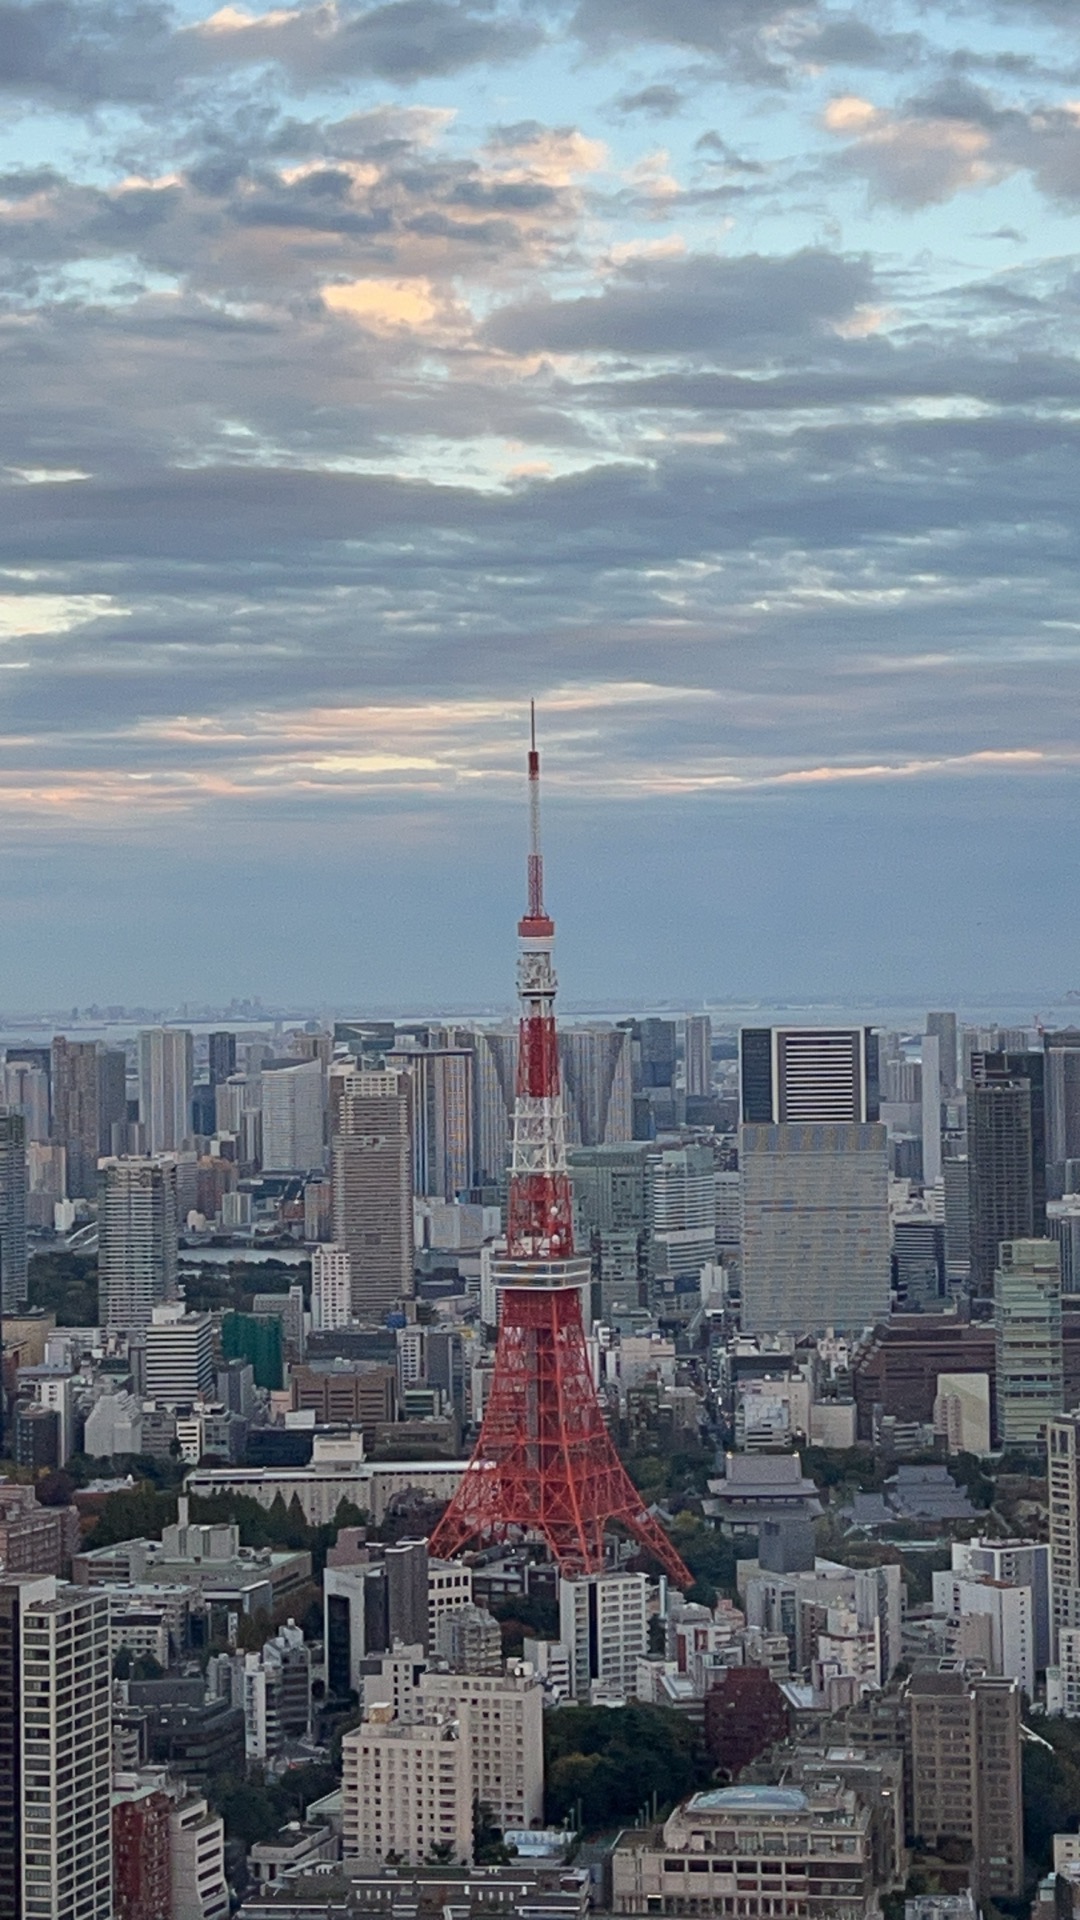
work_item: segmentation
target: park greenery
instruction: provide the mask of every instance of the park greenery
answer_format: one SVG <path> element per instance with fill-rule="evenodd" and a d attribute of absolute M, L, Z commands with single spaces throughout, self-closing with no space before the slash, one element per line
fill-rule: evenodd
<path fill-rule="evenodd" d="M 669 1708 L 637 1703 L 617 1708 L 566 1706 L 545 1716 L 546 1815 L 553 1825 L 567 1820 L 585 1832 L 634 1822 L 642 1812 L 651 1819 L 711 1779 L 711 1766 L 698 1730 L 679 1711 Z"/>

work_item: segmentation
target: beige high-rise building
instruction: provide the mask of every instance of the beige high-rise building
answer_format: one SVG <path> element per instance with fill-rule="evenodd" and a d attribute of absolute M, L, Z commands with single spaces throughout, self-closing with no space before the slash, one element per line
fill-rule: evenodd
<path fill-rule="evenodd" d="M 0 1578 L 0 1912 L 9 1920 L 112 1920 L 110 1600 L 106 1594 L 64 1584 L 51 1577 Z"/>
<path fill-rule="evenodd" d="M 382 1314 L 414 1293 L 413 1198 L 410 1093 L 407 1075 L 391 1071 L 357 1071 L 333 1077 L 330 1108 L 334 1117 L 333 1153 L 333 1238 L 350 1256 L 353 1315 L 360 1317 Z"/>
<path fill-rule="evenodd" d="M 139 1117 L 145 1131 L 145 1144 L 149 1153 L 157 1154 L 180 1151 L 192 1138 L 192 1097 L 194 1081 L 193 1038 L 189 1030 L 157 1027 L 141 1031 L 138 1037 Z"/>
<path fill-rule="evenodd" d="M 959 1663 L 946 1669 L 914 1674 L 907 1685 L 912 1785 L 912 1828 L 926 1846 L 933 1848 L 948 1836 L 971 1843 L 971 1883 L 978 1901 L 1016 1898 L 1022 1890 L 1024 1873 L 1020 1743 L 1020 1688 L 1016 1679 L 968 1675 Z"/>
<path fill-rule="evenodd" d="M 518 1669 L 502 1675 L 429 1671 L 421 1677 L 417 1697 L 428 1712 L 461 1719 L 468 1727 L 472 1765 L 472 1790 L 475 1798 L 491 1808 L 495 1823 L 502 1831 L 526 1829 L 543 1819 L 543 1686 L 537 1675 Z"/>
<path fill-rule="evenodd" d="M 358 1858 L 365 1866 L 381 1866 L 390 1861 L 408 1866 L 420 1865 L 432 1858 L 444 1858 L 447 1865 L 471 1864 L 473 1841 L 473 1771 L 468 1730 L 463 1721 L 446 1717 L 422 1724 L 395 1721 L 392 1705 L 373 1704 L 361 1725 L 345 1735 L 342 1743 L 343 1851 L 346 1858 Z"/>

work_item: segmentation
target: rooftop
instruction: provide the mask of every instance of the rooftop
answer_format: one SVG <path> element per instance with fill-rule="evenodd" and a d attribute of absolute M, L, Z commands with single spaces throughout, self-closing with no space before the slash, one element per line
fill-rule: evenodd
<path fill-rule="evenodd" d="M 693 1795 L 687 1804 L 687 1812 L 714 1811 L 773 1813 L 797 1813 L 805 1811 L 808 1805 L 807 1795 L 798 1788 L 763 1785 L 745 1785 L 733 1787 L 707 1790 Z"/>

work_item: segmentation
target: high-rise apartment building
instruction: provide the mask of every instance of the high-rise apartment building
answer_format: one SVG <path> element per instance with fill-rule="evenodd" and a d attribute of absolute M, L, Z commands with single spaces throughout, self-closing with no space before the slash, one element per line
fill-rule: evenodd
<path fill-rule="evenodd" d="M 447 1717 L 426 1723 L 396 1721 L 392 1706 L 376 1703 L 368 1709 L 362 1725 L 345 1734 L 342 1743 L 343 1854 L 375 1868 L 389 1859 L 406 1866 L 421 1865 L 433 1858 L 455 1865 L 471 1863 L 473 1842 L 473 1795 L 471 1749 L 466 1724 Z"/>
<path fill-rule="evenodd" d="M 22 1114 L 0 1111 L 0 1304 L 5 1314 L 15 1313 L 26 1304 L 27 1296 L 27 1250 L 26 1227 L 27 1197 L 27 1166 L 25 1136 L 26 1123 Z"/>
<path fill-rule="evenodd" d="M 112 1920 L 110 1603 L 108 1595 L 59 1583 L 54 1577 L 0 1578 L 0 1911 L 6 1920 Z"/>
<path fill-rule="evenodd" d="M 1043 1445 L 1048 1421 L 1063 1411 L 1064 1369 L 1060 1253 L 1057 1243 L 1049 1239 L 1020 1239 L 1001 1243 L 994 1281 L 994 1306 L 998 1424 L 1002 1446 L 1032 1449 Z"/>
<path fill-rule="evenodd" d="M 145 1131 L 146 1150 L 152 1155 L 179 1151 L 188 1143 L 192 1132 L 191 1110 L 194 1079 L 192 1035 L 188 1030 L 158 1027 L 141 1031 L 138 1037 L 139 1115 Z"/>
<path fill-rule="evenodd" d="M 979 1578 L 1008 1587 L 1026 1587 L 1031 1589 L 1035 1670 L 1041 1673 L 1051 1661 L 1050 1549 L 1048 1543 L 1022 1539 L 995 1540 L 987 1537 L 953 1542 L 951 1549 L 952 1573 L 966 1577 Z"/>
<path fill-rule="evenodd" d="M 871 1029 L 746 1028 L 740 1036 L 741 1117 L 744 1122 L 757 1124 L 862 1123 L 878 1121 L 880 1099 L 878 1035 Z"/>
<path fill-rule="evenodd" d="M 432 1048 L 395 1049 L 386 1056 L 387 1068 L 407 1075 L 411 1086 L 412 1153 L 414 1190 L 417 1194 L 451 1201 L 469 1190 L 473 1181 L 474 1126 L 473 1113 L 473 1055 L 470 1049 Z"/>
<path fill-rule="evenodd" d="M 170 1157 L 150 1158 L 111 1158 L 101 1163 L 98 1218 L 99 1236 L 98 1265 L 101 1321 L 107 1328 L 122 1329 L 148 1326 L 155 1306 L 173 1300 L 176 1294 L 179 1226 L 176 1161 Z"/>
<path fill-rule="evenodd" d="M 427 1671 L 421 1678 L 417 1696 L 427 1716 L 462 1720 L 468 1728 L 474 1799 L 491 1807 L 495 1824 L 502 1830 L 526 1830 L 543 1820 L 543 1686 L 538 1676 L 521 1669 L 495 1673 Z"/>
<path fill-rule="evenodd" d="M 1046 1232 L 1046 1142 L 1044 1084 L 1045 1056 L 1037 1052 L 972 1052 L 967 1093 L 967 1113 L 972 1292 L 985 1299 L 991 1295 L 999 1245 L 1006 1240 L 1043 1237 Z"/>
<path fill-rule="evenodd" d="M 113 1128 L 127 1119 L 125 1054 L 91 1041 L 73 1041 L 58 1035 L 52 1043 L 51 1067 L 53 1139 L 65 1148 L 68 1197 L 92 1199 L 96 1193 L 98 1160 L 113 1152 Z"/>
<path fill-rule="evenodd" d="M 327 1331 L 347 1325 L 352 1317 L 351 1257 L 346 1249 L 333 1243 L 320 1243 L 314 1248 L 312 1256 L 312 1287 L 311 1300 L 312 1332 Z"/>
<path fill-rule="evenodd" d="M 304 1172 L 322 1167 L 324 1160 L 324 1080 L 322 1064 L 317 1060 L 280 1059 L 265 1063 L 261 1073 L 262 1163 L 266 1170 Z"/>
<path fill-rule="evenodd" d="M 1056 1651 L 1058 1632 L 1063 1628 L 1080 1628 L 1080 1414 L 1062 1414 L 1048 1422 L 1046 1435 L 1048 1476 L 1049 1535 L 1053 1657 Z"/>
<path fill-rule="evenodd" d="M 569 1649 L 572 1691 L 577 1699 L 588 1702 L 593 1685 L 612 1696 L 632 1696 L 636 1685 L 637 1662 L 648 1650 L 647 1600 L 649 1583 L 643 1573 L 599 1573 L 559 1580 L 559 1640 Z"/>
<path fill-rule="evenodd" d="M 334 1242 L 347 1251 L 351 1265 L 353 1316 L 381 1315 L 413 1293 L 413 1193 L 409 1083 L 401 1073 L 360 1071 L 343 1077 L 339 1091 L 337 1130 L 332 1141 Z"/>
<path fill-rule="evenodd" d="M 706 1098 L 712 1093 L 712 1024 L 708 1014 L 687 1015 L 685 1030 L 685 1088 L 688 1098 Z"/>
<path fill-rule="evenodd" d="M 1020 1687 L 1015 1679 L 968 1675 L 959 1664 L 953 1670 L 917 1673 L 908 1681 L 906 1698 L 909 1712 L 913 1830 L 930 1849 L 947 1836 L 969 1842 L 971 1849 L 971 1881 L 977 1900 L 1016 1899 L 1024 1882 L 1020 1746 Z"/>

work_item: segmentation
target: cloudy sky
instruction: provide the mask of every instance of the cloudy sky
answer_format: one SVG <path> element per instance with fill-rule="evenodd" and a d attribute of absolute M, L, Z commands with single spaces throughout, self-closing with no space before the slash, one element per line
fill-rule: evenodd
<path fill-rule="evenodd" d="M 459 0 L 300 0 L 265 11 L 182 0 L 0 0 L 0 1000 L 7 1006 L 252 994 L 350 1005 L 508 998 L 524 836 L 522 757 L 528 696 L 542 709 L 549 885 L 569 1000 L 1060 991 L 1080 984 L 1077 789 L 1080 227 L 1080 8 L 1070 0 Z"/>

